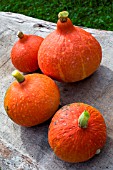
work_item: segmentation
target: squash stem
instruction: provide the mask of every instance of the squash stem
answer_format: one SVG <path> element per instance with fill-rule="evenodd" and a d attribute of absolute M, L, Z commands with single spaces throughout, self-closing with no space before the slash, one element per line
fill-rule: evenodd
<path fill-rule="evenodd" d="M 59 12 L 58 17 L 59 18 L 61 22 L 66 22 L 69 14 L 67 11 L 61 11 L 63 12 Z"/>
<path fill-rule="evenodd" d="M 23 32 L 19 31 L 17 34 L 18 38 L 22 39 L 24 36 Z"/>
<path fill-rule="evenodd" d="M 21 83 L 25 80 L 25 78 L 18 70 L 14 70 L 12 73 L 12 76 L 15 77 L 18 82 Z"/>
<path fill-rule="evenodd" d="M 79 117 L 78 121 L 79 127 L 83 128 L 87 128 L 88 124 L 88 119 L 89 121 L 90 116 L 89 112 L 85 110 L 83 113 L 82 111 L 82 113 Z"/>

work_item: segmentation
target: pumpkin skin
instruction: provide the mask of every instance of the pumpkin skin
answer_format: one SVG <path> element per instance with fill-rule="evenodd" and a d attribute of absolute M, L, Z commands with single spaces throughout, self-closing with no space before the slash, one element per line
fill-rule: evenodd
<path fill-rule="evenodd" d="M 104 145 L 106 141 L 106 127 L 104 119 L 99 111 L 91 106 L 83 103 L 73 103 L 69 105 L 66 105 L 56 112 L 56 113 L 53 117 L 49 127 L 48 136 L 48 141 L 51 147 L 57 156 L 61 159 L 65 161 L 74 163 L 87 161 L 88 160 L 94 156 L 97 150 L 102 148 Z M 78 119 L 81 114 L 85 109 L 89 112 L 90 116 L 89 121 L 88 119 L 88 124 L 87 128 L 83 128 L 79 127 L 78 123 Z"/>
<path fill-rule="evenodd" d="M 28 73 L 36 71 L 39 67 L 37 61 L 37 56 L 40 45 L 42 43 L 43 39 L 42 37 L 35 35 L 27 35 L 20 32 L 19 40 L 14 44 L 11 51 L 11 55 L 10 55 L 12 63 L 15 67 L 17 69 L 22 72 Z"/>
<path fill-rule="evenodd" d="M 38 52 L 38 63 L 40 68 L 42 72 L 50 77 L 59 81 L 66 82 L 74 82 L 82 80 L 89 76 L 96 71 L 100 64 L 102 57 L 102 51 L 101 47 L 99 43 L 92 35 L 81 28 L 74 26 L 69 18 L 68 17 L 66 22 L 61 22 L 59 18 L 56 30 L 51 33 L 46 37 L 42 43 Z"/>
<path fill-rule="evenodd" d="M 41 74 L 33 73 L 35 74 L 29 74 L 25 76 L 25 81 L 24 81 L 20 83 L 16 81 L 13 82 L 8 89 L 5 95 L 4 100 L 4 107 L 9 117 L 16 123 L 22 126 L 31 127 L 39 124 L 42 123 L 47 120 L 55 113 L 58 108 L 60 101 L 60 95 L 58 87 L 54 81 L 50 78 L 45 75 Z"/>

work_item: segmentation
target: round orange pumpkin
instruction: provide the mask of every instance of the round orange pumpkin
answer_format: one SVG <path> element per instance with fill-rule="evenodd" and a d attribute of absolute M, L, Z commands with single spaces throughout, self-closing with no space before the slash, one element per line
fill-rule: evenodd
<path fill-rule="evenodd" d="M 4 98 L 4 107 L 9 117 L 16 123 L 22 126 L 24 126 L 28 127 L 37 125 L 47 120 L 55 113 L 58 108 L 60 101 L 60 95 L 58 87 L 54 81 L 50 78 L 45 75 L 36 73 L 32 74 L 27 74 L 29 75 L 24 76 L 17 71 L 15 71 L 11 74 L 19 81 L 14 81 L 10 86 L 7 91 Z"/>
<path fill-rule="evenodd" d="M 101 47 L 99 43 L 92 35 L 81 28 L 73 25 L 71 21 L 68 17 L 68 12 L 64 11 L 59 13 L 59 19 L 57 23 L 57 27 L 56 30 L 51 33 L 46 37 L 42 43 L 38 52 L 38 60 L 39 66 L 42 72 L 47 75 L 59 81 L 68 82 L 75 82 L 84 79 L 89 76 L 96 71 L 100 64 L 102 57 L 102 52 Z"/>
<path fill-rule="evenodd" d="M 48 135 L 48 140 L 51 147 L 57 156 L 61 159 L 68 162 L 74 162 L 72 163 L 82 162 L 86 161 L 93 157 L 97 152 L 98 154 L 100 150 L 104 145 L 106 141 L 106 125 L 103 117 L 101 113 L 95 108 L 89 105 L 82 103 L 73 103 L 69 105 L 66 105 L 56 112 L 56 113 L 52 119 L 51 123 L 50 123 Z"/>
<path fill-rule="evenodd" d="M 28 73 L 36 71 L 39 67 L 38 65 L 37 58 L 38 51 L 41 43 L 42 43 L 43 39 L 42 37 L 35 35 L 28 35 L 24 34 L 21 32 L 19 32 L 18 35 L 19 39 L 14 45 L 12 48 L 10 58 L 11 56 L 11 60 L 16 69 L 20 70 L 19 71 Z"/>

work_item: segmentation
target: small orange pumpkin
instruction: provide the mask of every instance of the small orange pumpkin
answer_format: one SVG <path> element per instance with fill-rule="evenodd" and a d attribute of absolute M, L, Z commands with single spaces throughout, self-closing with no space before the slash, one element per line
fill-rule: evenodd
<path fill-rule="evenodd" d="M 82 103 L 73 103 L 69 105 L 66 105 L 56 112 L 56 113 L 52 119 L 52 120 L 49 127 L 48 138 L 49 143 L 51 147 L 57 156 L 61 159 L 68 162 L 74 162 L 72 163 L 82 162 L 86 161 L 93 157 L 97 152 L 98 154 L 100 150 L 104 145 L 106 141 L 106 125 L 103 117 L 99 111 L 95 108 L 89 105 Z"/>
<path fill-rule="evenodd" d="M 59 19 L 57 23 L 57 29 L 48 35 L 41 44 L 40 48 L 38 52 L 38 60 L 39 66 L 42 72 L 47 75 L 59 81 L 68 82 L 75 82 L 84 79 L 89 76 L 96 71 L 100 64 L 102 57 L 102 52 L 101 47 L 99 43 L 92 35 L 81 28 L 73 25 L 71 21 L 68 17 L 68 12 L 64 11 L 59 13 L 58 18 L 59 16 Z"/>
<path fill-rule="evenodd" d="M 11 74 L 19 81 L 14 81 L 10 86 L 7 91 L 5 95 L 4 102 L 4 107 L 9 117 L 16 123 L 22 126 L 24 126 L 28 127 L 37 125 L 47 120 L 55 113 L 58 108 L 60 101 L 60 95 L 58 87 L 54 81 L 50 78 L 45 75 L 41 74 L 33 73 L 35 74 L 29 74 L 25 76 L 24 76 L 17 71 L 15 71 Z"/>
<path fill-rule="evenodd" d="M 37 58 L 38 51 L 41 43 L 42 43 L 43 39 L 42 37 L 35 35 L 28 35 L 24 34 L 21 32 L 19 32 L 18 35 L 19 39 L 14 45 L 12 48 L 10 58 L 11 56 L 11 60 L 16 69 L 20 70 L 19 71 L 28 73 L 36 71 L 39 67 L 38 65 Z"/>

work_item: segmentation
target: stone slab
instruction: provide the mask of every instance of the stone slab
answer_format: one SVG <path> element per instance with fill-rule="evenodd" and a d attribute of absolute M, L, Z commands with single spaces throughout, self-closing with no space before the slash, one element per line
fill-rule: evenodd
<path fill-rule="evenodd" d="M 14 43 L 18 39 L 16 35 L 18 31 L 22 31 L 27 34 L 35 34 L 40 36 L 45 37 L 56 28 L 56 24 L 18 14 L 6 12 L 0 12 L 0 165 L 2 170 L 79 170 L 101 170 L 99 169 L 108 170 L 113 170 L 113 105 L 113 42 L 113 31 L 98 30 L 87 28 L 82 28 L 84 29 L 92 34 L 100 43 L 102 47 L 103 57 L 101 64 L 99 68 L 93 75 L 86 79 L 82 81 L 75 83 L 61 83 L 57 82 L 61 93 L 61 104 L 62 106 L 69 103 L 76 102 L 84 102 L 93 106 L 100 110 L 104 117 L 106 122 L 107 128 L 107 141 L 105 146 L 99 155 L 96 156 L 84 163 L 79 163 L 75 164 L 67 163 L 58 159 L 50 148 L 48 143 L 47 136 L 48 128 L 50 120 L 40 125 L 31 128 L 27 128 L 19 126 L 12 122 L 5 113 L 3 105 L 4 97 L 6 90 L 11 83 L 15 79 L 11 76 L 11 72 L 15 69 L 14 68 L 10 60 L 10 52 L 12 47 Z"/>

